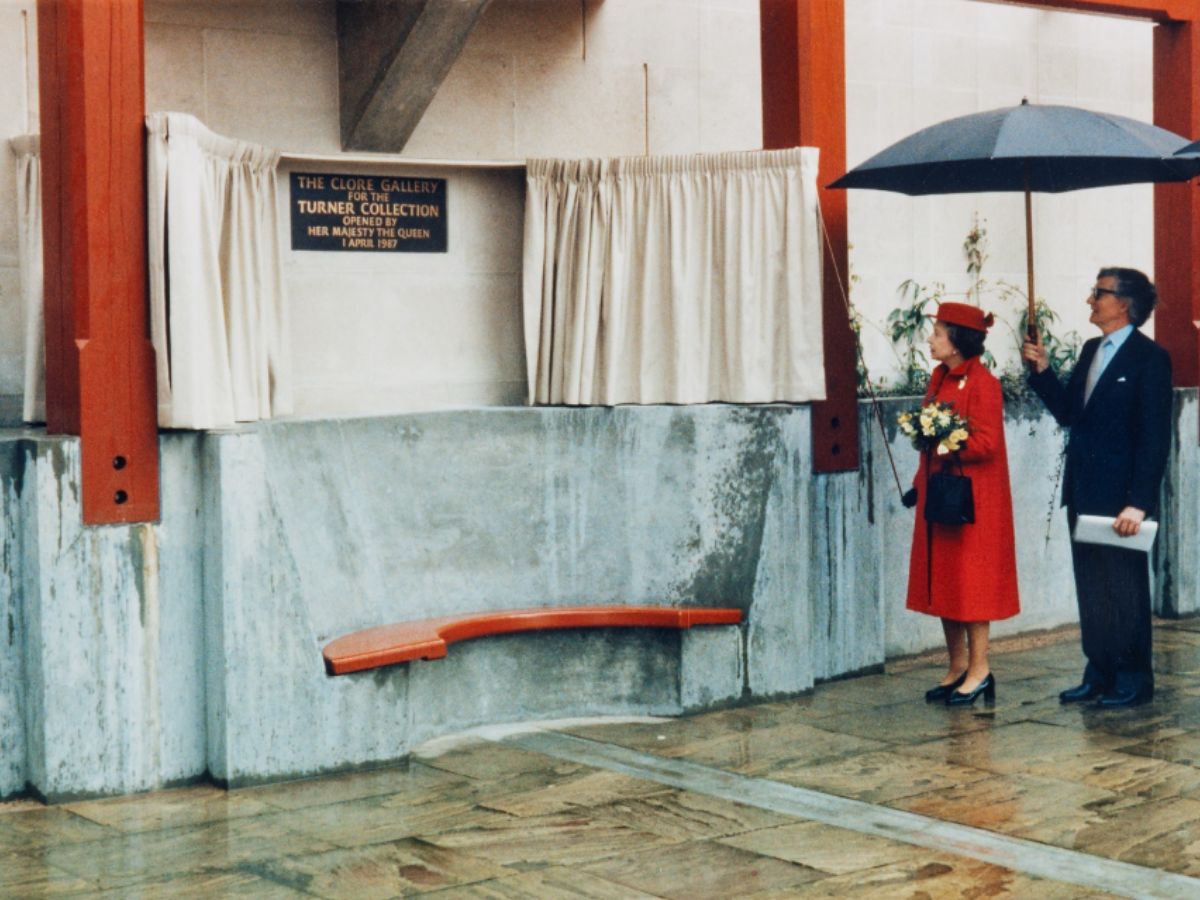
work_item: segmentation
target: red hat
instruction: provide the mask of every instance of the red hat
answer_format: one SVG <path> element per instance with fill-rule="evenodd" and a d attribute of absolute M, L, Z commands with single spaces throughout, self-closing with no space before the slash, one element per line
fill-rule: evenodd
<path fill-rule="evenodd" d="M 995 322 L 992 313 L 985 313 L 978 307 L 963 303 L 953 302 L 944 302 L 939 304 L 936 316 L 937 321 L 960 326 L 987 333 L 988 328 Z"/>

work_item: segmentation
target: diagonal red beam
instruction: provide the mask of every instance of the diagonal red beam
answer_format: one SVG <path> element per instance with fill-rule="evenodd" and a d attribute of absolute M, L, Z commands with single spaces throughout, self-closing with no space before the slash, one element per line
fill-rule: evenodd
<path fill-rule="evenodd" d="M 984 0 L 989 2 L 1071 12 L 1078 12 L 1146 19 L 1158 22 L 1187 20 L 1196 17 L 1197 0 Z"/>
<path fill-rule="evenodd" d="M 823 187 L 845 172 L 846 155 L 845 122 L 845 35 L 843 0 L 760 0 L 764 149 L 812 145 L 820 149 L 819 195 L 828 241 L 824 249 L 824 280 L 822 304 L 826 400 L 812 404 L 814 471 L 821 472 L 857 470 L 859 461 L 856 349 L 842 288 L 848 272 L 847 204 L 845 191 L 827 191 Z"/>
<path fill-rule="evenodd" d="M 38 19 L 45 286 L 47 426 L 51 433 L 77 434 L 81 437 L 83 519 L 88 524 L 146 521 L 159 518 L 158 452 L 154 360 L 147 329 L 143 37 L 142 0 L 38 0 Z"/>

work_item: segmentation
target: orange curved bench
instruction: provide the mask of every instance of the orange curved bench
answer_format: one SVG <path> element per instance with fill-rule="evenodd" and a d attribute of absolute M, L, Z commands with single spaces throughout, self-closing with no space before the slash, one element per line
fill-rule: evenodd
<path fill-rule="evenodd" d="M 418 659 L 437 659 L 447 656 L 447 644 L 482 636 L 529 631 L 582 628 L 617 627 L 689 628 L 694 625 L 717 624 L 739 624 L 742 620 L 742 610 L 730 608 L 672 608 L 637 606 L 594 606 L 520 609 L 469 614 L 376 626 L 339 637 L 325 646 L 323 653 L 327 674 L 340 675 Z"/>

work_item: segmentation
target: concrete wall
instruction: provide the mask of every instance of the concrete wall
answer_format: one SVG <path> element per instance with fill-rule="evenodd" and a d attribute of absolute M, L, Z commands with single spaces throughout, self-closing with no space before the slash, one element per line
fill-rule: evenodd
<path fill-rule="evenodd" d="M 1163 493 L 1161 516 L 1164 527 L 1154 549 L 1155 558 L 1157 605 L 1164 615 L 1183 616 L 1200 614 L 1200 477 L 1200 422 L 1198 418 L 1198 391 L 1194 389 L 1176 391 L 1175 421 L 1172 444 L 1172 456 Z"/>
<path fill-rule="evenodd" d="M 43 795 L 55 798 L 139 790 L 192 778 L 204 771 L 204 702 L 201 579 L 202 540 L 198 528 L 199 476 L 196 435 L 175 435 L 163 441 L 163 518 L 161 523 L 122 527 L 83 528 L 79 500 L 79 441 L 8 433 L 0 443 L 0 478 L 4 499 L 0 616 L 6 625 L 0 647 L 0 796 L 22 789 L 27 782 Z"/>
<path fill-rule="evenodd" d="M 795 594 L 808 562 L 797 546 L 793 510 L 803 506 L 809 480 L 787 464 L 809 441 L 806 410 L 701 409 L 498 410 L 268 426 L 208 439 L 210 553 L 218 555 L 222 581 L 205 581 L 210 628 L 209 684 L 225 679 L 223 701 L 210 707 L 209 755 L 214 776 L 232 782 L 387 759 L 425 737 L 487 721 L 630 711 L 669 713 L 683 709 L 685 693 L 715 701 L 801 690 L 813 681 L 795 617 L 803 608 Z M 680 658 L 692 635 L 615 632 L 513 637 L 453 647 L 447 659 L 330 680 L 322 672 L 319 647 L 338 634 L 380 623 L 489 608 L 642 602 L 737 606 L 750 616 L 744 662 L 741 635 L 709 636 L 721 653 L 700 670 Z"/>
<path fill-rule="evenodd" d="M 912 512 L 901 507 L 883 445 L 891 442 L 906 486 L 915 467 L 915 452 L 861 415 L 864 463 L 860 473 L 812 476 L 808 408 L 703 406 L 567 410 L 480 410 L 303 423 L 275 423 L 220 433 L 163 435 L 163 519 L 160 524 L 84 529 L 78 523 L 78 441 L 13 433 L 0 441 L 0 553 L 0 797 L 30 785 L 50 798 L 134 791 L 210 774 L 233 785 L 395 760 L 422 739 L 481 723 L 609 713 L 669 713 L 801 692 L 819 680 L 878 667 L 886 658 L 941 646 L 938 620 L 903 610 Z M 336 678 L 324 676 L 320 648 L 334 636 L 371 625 L 463 611 L 583 603 L 650 603 L 736 606 L 747 613 L 744 626 L 671 631 L 599 630 L 486 638 L 454 645 L 447 658 Z M 1061 432 L 1037 410 L 1012 409 L 1006 420 L 1017 527 L 1022 614 L 994 629 L 1000 635 L 1056 626 L 1076 620 L 1064 522 L 1056 503 Z M 1196 391 L 1181 391 L 1163 539 L 1156 550 L 1161 611 L 1196 612 L 1200 500 L 1195 482 Z M 903 400 L 884 406 L 889 423 Z"/>

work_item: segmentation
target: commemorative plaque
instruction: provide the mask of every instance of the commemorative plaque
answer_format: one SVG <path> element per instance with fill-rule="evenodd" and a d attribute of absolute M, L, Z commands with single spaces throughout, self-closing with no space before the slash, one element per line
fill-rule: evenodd
<path fill-rule="evenodd" d="M 290 177 L 290 204 L 292 248 L 296 250 L 320 250 L 441 253 L 447 251 L 446 180 L 420 177 L 291 172 Z"/>

